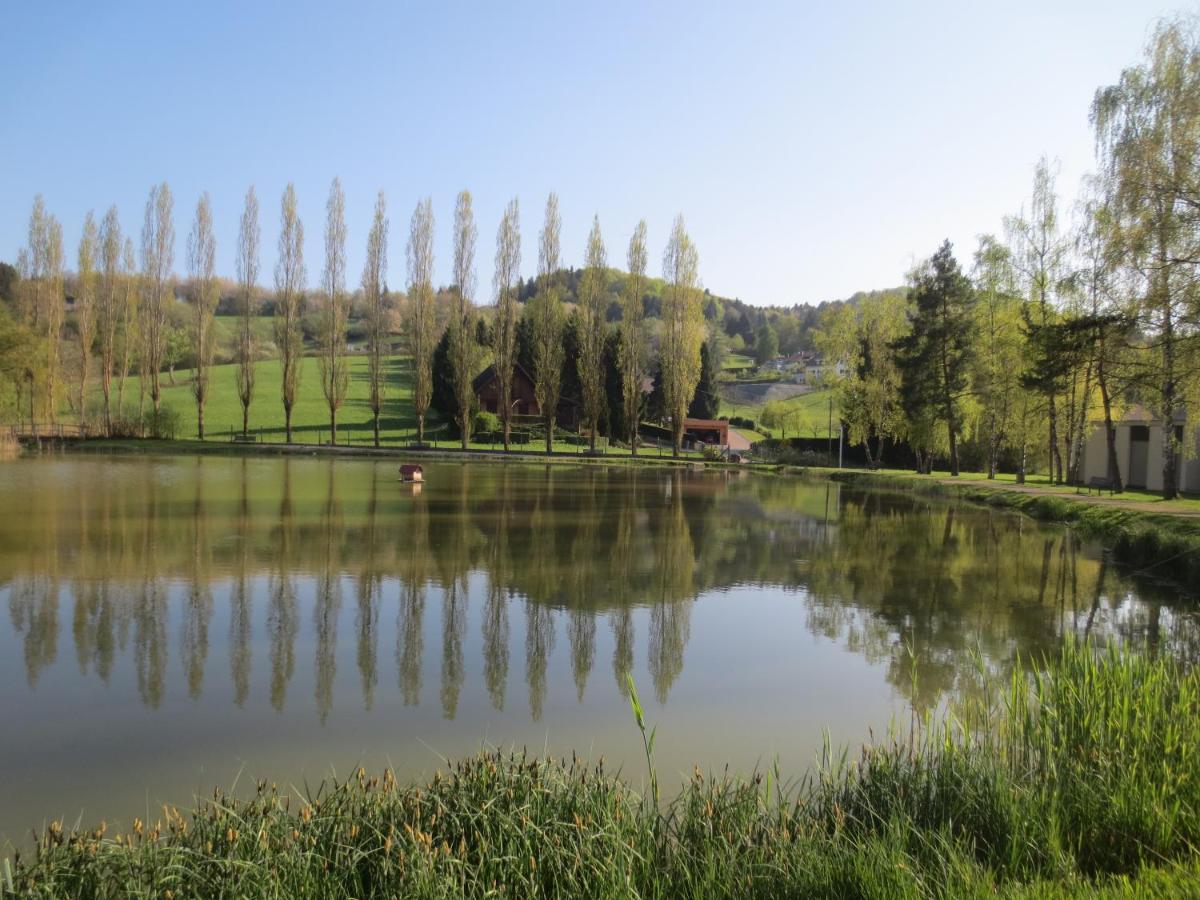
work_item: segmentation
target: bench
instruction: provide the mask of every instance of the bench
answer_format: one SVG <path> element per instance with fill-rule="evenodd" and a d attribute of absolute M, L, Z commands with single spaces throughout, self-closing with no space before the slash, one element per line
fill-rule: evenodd
<path fill-rule="evenodd" d="M 1088 481 L 1086 485 L 1089 495 L 1093 489 L 1098 493 L 1104 490 L 1108 490 L 1110 494 L 1115 494 L 1115 486 L 1112 479 L 1100 476 L 1094 476 Z"/>

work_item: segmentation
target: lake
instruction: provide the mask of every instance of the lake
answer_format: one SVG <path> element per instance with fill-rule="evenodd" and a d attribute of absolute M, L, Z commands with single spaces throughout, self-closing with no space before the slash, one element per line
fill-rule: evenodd
<path fill-rule="evenodd" d="M 0 842 L 25 843 L 29 828 L 56 818 L 89 822 L 156 818 L 161 806 L 263 778 L 304 787 L 329 774 L 392 766 L 404 778 L 426 778 L 452 758 L 493 746 L 599 757 L 640 783 L 645 767 L 625 690 L 631 674 L 658 734 L 656 758 L 666 790 L 693 768 L 745 771 L 778 763 L 786 774 L 800 775 L 828 740 L 851 746 L 980 685 L 981 672 L 1002 677 L 1019 657 L 1041 658 L 1071 634 L 1130 641 L 1150 650 L 1194 658 L 1200 645 L 1195 596 L 1123 570 L 1075 533 L 1013 514 L 944 501 L 774 476 L 593 465 L 426 464 L 424 486 L 399 483 L 396 462 L 321 459 L 76 455 L 0 462 L 0 665 Z"/>

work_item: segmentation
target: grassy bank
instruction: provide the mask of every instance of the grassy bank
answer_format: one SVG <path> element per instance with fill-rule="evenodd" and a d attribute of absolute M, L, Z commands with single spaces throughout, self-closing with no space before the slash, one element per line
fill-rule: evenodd
<path fill-rule="evenodd" d="M 853 762 L 832 754 L 804 781 L 788 786 L 773 772 L 743 780 L 695 774 L 664 807 L 643 799 L 632 779 L 611 774 L 600 764 L 493 754 L 468 759 L 423 786 L 401 787 L 386 771 L 381 778 L 356 777 L 303 794 L 260 782 L 252 798 L 215 795 L 187 816 L 168 808 L 157 822 L 135 822 L 130 834 L 107 834 L 102 827 L 75 831 L 53 824 L 38 839 L 36 852 L 2 873 L 8 890 L 42 897 L 548 896 L 597 897 L 845 896 L 1140 896 L 1192 889 L 1200 876 L 1200 673 L 1121 651 L 1069 646 L 1039 674 L 1019 672 L 1008 685 L 909 735 L 864 748 Z"/>
<path fill-rule="evenodd" d="M 1154 512 L 1104 501 L 1099 497 L 1092 503 L 1085 497 L 1053 491 L 1031 492 L 980 480 L 967 480 L 950 484 L 928 476 L 873 473 L 859 470 L 783 469 L 806 477 L 825 478 L 856 487 L 902 491 L 957 499 L 1021 512 L 1041 520 L 1065 523 L 1107 545 L 1117 560 L 1150 575 L 1193 586 L 1200 584 L 1200 517 Z"/>

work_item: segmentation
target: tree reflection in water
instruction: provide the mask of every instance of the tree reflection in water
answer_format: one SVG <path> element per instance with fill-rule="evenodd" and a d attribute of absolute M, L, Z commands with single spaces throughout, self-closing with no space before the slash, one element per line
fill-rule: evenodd
<path fill-rule="evenodd" d="M 574 695 L 584 701 L 600 640 L 610 640 L 612 676 L 621 692 L 641 658 L 660 703 L 667 703 L 684 670 L 696 601 L 734 602 L 715 594 L 746 586 L 802 607 L 804 628 L 887 668 L 889 681 L 921 708 L 976 687 L 976 650 L 991 674 L 1005 675 L 1018 653 L 1035 660 L 1054 652 L 1064 635 L 1113 636 L 1194 660 L 1200 645 L 1196 619 L 1174 591 L 1132 576 L 1072 532 L 1001 512 L 799 481 L 632 468 L 431 465 L 422 490 L 396 483 L 392 465 L 330 460 L 201 458 L 147 462 L 79 460 L 51 472 L 33 460 L 5 489 L 21 513 L 0 520 L 0 590 L 32 690 L 57 659 L 60 599 L 74 604 L 70 630 L 79 676 L 111 680 L 121 660 L 129 656 L 139 698 L 156 709 L 168 690 L 169 629 L 178 635 L 180 690 L 201 699 L 213 640 L 224 640 L 235 704 L 253 706 L 254 622 L 265 622 L 266 701 L 281 713 L 298 666 L 296 648 L 306 629 L 300 607 L 310 605 L 315 710 L 323 723 L 333 707 L 344 584 L 353 589 L 353 645 L 363 706 L 396 689 L 405 706 L 421 703 L 427 605 L 433 608 L 441 646 L 439 701 L 443 715 L 453 719 L 475 677 L 494 710 L 505 710 L 514 640 L 523 640 L 528 713 L 536 722 L 545 712 L 559 628 L 565 632 Z M 381 634 L 394 626 L 394 683 L 378 659 Z M 225 637 L 211 636 L 215 609 L 230 617 Z"/>

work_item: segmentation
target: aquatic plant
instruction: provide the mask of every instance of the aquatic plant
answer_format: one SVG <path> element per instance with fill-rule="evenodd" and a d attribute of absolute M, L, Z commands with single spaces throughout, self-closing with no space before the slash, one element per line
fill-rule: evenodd
<path fill-rule="evenodd" d="M 852 754 L 827 752 L 810 776 L 786 785 L 775 771 L 743 778 L 695 772 L 673 800 L 656 804 L 651 736 L 631 690 L 651 774 L 651 792 L 645 797 L 599 762 L 489 752 L 463 761 L 424 785 L 401 787 L 390 772 L 371 778 L 364 771 L 302 794 L 260 781 L 251 797 L 228 796 L 218 790 L 189 815 L 168 807 L 154 824 L 138 820 L 124 834 L 52 824 L 37 836 L 34 853 L 0 869 L 4 890 L 24 896 L 60 897 L 535 896 L 605 897 L 884 896 L 1136 896 L 1190 892 L 1200 879 L 1200 674 L 1168 658 L 1149 658 L 1124 649 L 1068 644 L 1045 668 L 1018 668 L 1009 683 L 991 686 L 938 719 L 928 717 Z"/>

